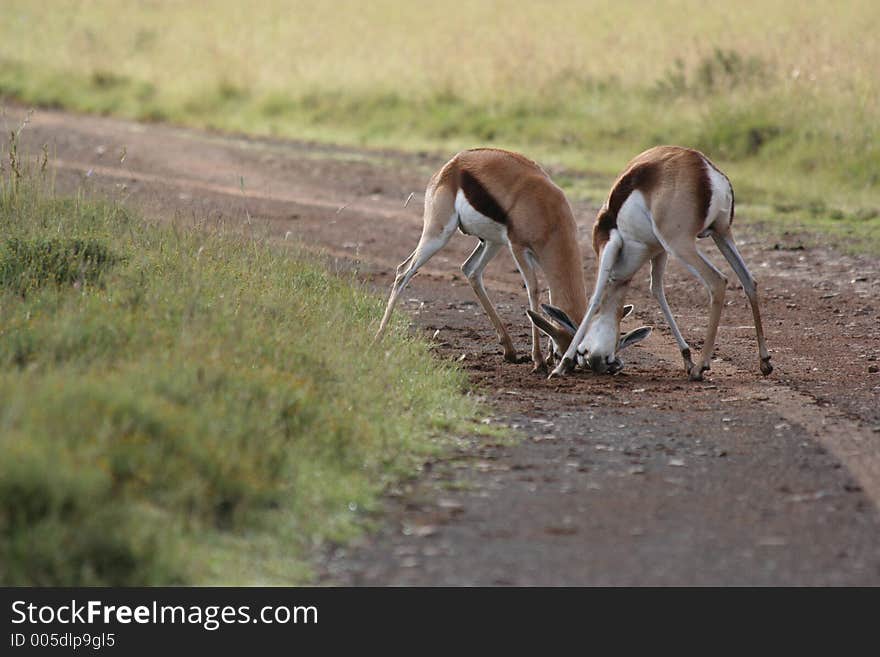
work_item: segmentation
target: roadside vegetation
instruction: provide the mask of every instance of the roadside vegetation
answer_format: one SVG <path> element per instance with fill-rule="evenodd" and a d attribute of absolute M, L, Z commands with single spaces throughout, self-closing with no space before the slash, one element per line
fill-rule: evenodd
<path fill-rule="evenodd" d="M 383 303 L 350 278 L 329 274 L 322 266 L 276 242 L 218 226 L 151 225 L 119 203 L 83 197 L 61 198 L 54 195 L 47 160 L 22 163 L 13 143 L 4 152 L 0 177 L 0 476 L 0 585 L 285 584 L 309 581 L 308 556 L 326 541 L 347 541 L 364 529 L 386 486 L 416 473 L 426 457 L 444 449 L 456 432 L 469 431 L 475 404 L 464 393 L 465 379 L 458 370 L 431 357 L 426 344 L 409 336 L 401 320 L 378 351 L 367 349 Z"/>
<path fill-rule="evenodd" d="M 803 225 L 837 237 L 839 242 L 880 253 L 880 40 L 876 39 L 880 8 L 873 0 L 850 0 L 832 5 L 778 0 L 712 4 L 687 0 L 668 0 L 661 3 L 480 1 L 449 6 L 379 0 L 366 5 L 348 0 L 330 3 L 265 1 L 250 7 L 222 0 L 207 11 L 202 5 L 161 0 L 127 5 L 124 12 L 111 0 L 41 2 L 6 0 L 0 25 L 0 96 L 34 104 L 247 132 L 370 145 L 453 150 L 478 144 L 494 144 L 524 150 L 545 162 L 599 175 L 592 183 L 568 188 L 576 195 L 601 198 L 610 180 L 633 154 L 656 143 L 680 143 L 702 149 L 730 173 L 747 215 L 780 226 Z"/>

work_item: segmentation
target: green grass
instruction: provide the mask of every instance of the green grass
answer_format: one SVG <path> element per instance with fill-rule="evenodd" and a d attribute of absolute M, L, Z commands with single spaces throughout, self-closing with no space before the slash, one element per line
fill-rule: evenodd
<path fill-rule="evenodd" d="M 327 541 L 347 541 L 365 528 L 385 486 L 416 473 L 425 456 L 441 451 L 455 432 L 470 431 L 474 405 L 463 393 L 463 373 L 432 358 L 425 343 L 408 336 L 401 319 L 378 351 L 367 348 L 383 303 L 353 281 L 330 274 L 314 262 L 266 240 L 205 227 L 191 229 L 150 224 L 117 203 L 83 198 L 57 198 L 39 177 L 18 176 L 7 167 L 0 188 L 0 488 L 0 583 L 7 585 L 284 584 L 308 582 L 310 554 Z"/>
<path fill-rule="evenodd" d="M 397 1 L 312 3 L 268 0 L 246 9 L 228 0 L 212 3 L 211 12 L 196 4 L 161 0 L 127 6 L 124 12 L 111 0 L 38 2 L 7 0 L 0 28 L 0 96 L 35 104 L 238 131 L 369 145 L 452 151 L 479 144 L 494 144 L 524 151 L 546 163 L 599 174 L 602 189 L 635 153 L 660 142 L 696 146 L 716 160 L 733 179 L 741 206 L 782 227 L 796 224 L 831 234 L 843 242 L 880 253 L 880 41 L 875 36 L 880 8 L 873 0 L 851 0 L 830 6 L 779 0 L 708 4 L 694 0 L 671 0 L 649 4 L 567 0 L 549 3 L 483 0 L 454 7 Z"/>

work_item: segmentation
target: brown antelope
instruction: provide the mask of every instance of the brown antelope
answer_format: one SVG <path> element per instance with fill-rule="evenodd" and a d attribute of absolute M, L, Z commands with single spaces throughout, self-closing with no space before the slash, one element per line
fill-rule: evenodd
<path fill-rule="evenodd" d="M 482 278 L 483 270 L 504 245 L 508 246 L 525 283 L 528 295 L 530 316 L 539 318 L 532 326 L 532 353 L 533 371 L 543 371 L 546 366 L 540 346 L 539 324 L 551 337 L 551 353 L 561 355 L 575 331 L 571 318 L 579 322 L 587 308 L 587 297 L 574 217 L 565 195 L 538 164 L 519 154 L 503 150 L 484 148 L 459 152 L 431 178 L 426 190 L 422 233 L 417 247 L 398 267 L 387 305 L 374 341 L 381 339 L 400 294 L 419 269 L 450 240 L 456 229 L 478 238 L 480 242 L 461 267 L 496 331 L 507 361 L 517 362 L 515 346 L 485 291 Z M 539 290 L 537 268 L 542 270 L 548 282 L 551 302 L 570 326 L 560 327 L 538 316 Z M 621 337 L 617 350 L 645 338 L 650 328 Z"/>
<path fill-rule="evenodd" d="M 624 295 L 633 276 L 647 261 L 651 260 L 651 289 L 679 346 L 690 380 L 701 380 L 704 371 L 709 369 L 722 308 L 727 280 L 696 248 L 696 238 L 711 236 L 741 282 L 751 305 L 755 326 L 762 374 L 769 375 L 773 370 L 763 335 L 755 282 L 737 249 L 730 230 L 734 215 L 734 194 L 729 179 L 703 154 L 695 150 L 672 146 L 660 146 L 648 150 L 634 158 L 616 181 L 598 214 L 593 229 L 593 247 L 599 259 L 596 286 L 587 309 L 569 342 L 569 347 L 550 376 L 567 373 L 579 360 L 585 360 L 593 371 L 599 373 L 619 368 L 617 335 Z M 709 294 L 709 322 L 699 364 L 693 364 L 689 346 L 680 333 L 666 301 L 663 286 L 663 274 L 670 253 L 704 284 Z"/>

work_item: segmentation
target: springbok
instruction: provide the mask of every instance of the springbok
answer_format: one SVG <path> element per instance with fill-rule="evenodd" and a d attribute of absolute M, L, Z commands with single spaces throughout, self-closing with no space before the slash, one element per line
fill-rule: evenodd
<path fill-rule="evenodd" d="M 599 259 L 596 285 L 588 307 L 571 339 L 563 357 L 550 376 L 563 374 L 571 370 L 577 361 L 585 360 L 594 372 L 601 373 L 619 366 L 617 337 L 624 295 L 633 276 L 647 261 L 651 261 L 651 288 L 680 349 L 690 380 L 702 380 L 703 372 L 709 369 L 722 308 L 727 280 L 696 248 L 696 238 L 710 236 L 738 277 L 750 302 L 755 325 L 762 375 L 769 375 L 773 370 L 764 339 L 755 282 L 737 249 L 731 233 L 734 210 L 734 193 L 729 179 L 703 154 L 695 150 L 673 146 L 660 146 L 648 150 L 634 158 L 616 181 L 598 214 L 593 229 L 593 247 Z M 663 275 L 670 252 L 704 284 L 709 294 L 710 316 L 699 364 L 693 363 L 689 346 L 680 333 L 666 300 L 663 285 Z"/>
<path fill-rule="evenodd" d="M 486 293 L 482 278 L 483 270 L 504 245 L 508 246 L 527 288 L 530 316 L 538 317 L 539 323 L 551 338 L 551 354 L 562 355 L 575 331 L 573 326 L 558 327 L 538 316 L 539 294 L 537 268 L 541 269 L 547 279 L 552 309 L 569 324 L 582 318 L 588 305 L 575 220 L 565 195 L 538 164 L 519 154 L 499 149 L 482 148 L 459 152 L 431 178 L 426 190 L 422 233 L 416 249 L 397 267 L 396 277 L 374 343 L 381 339 L 401 292 L 421 267 L 449 241 L 457 228 L 464 234 L 478 237 L 479 243 L 461 267 L 496 331 L 507 362 L 517 362 L 516 351 L 509 335 Z M 544 371 L 547 364 L 541 351 L 538 324 L 532 324 L 532 358 L 534 372 Z M 618 350 L 645 338 L 651 329 L 643 328 L 621 337 L 615 346 Z"/>

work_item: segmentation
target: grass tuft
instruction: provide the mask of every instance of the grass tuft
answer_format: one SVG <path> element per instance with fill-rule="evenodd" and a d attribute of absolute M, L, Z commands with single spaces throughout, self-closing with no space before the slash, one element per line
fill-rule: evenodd
<path fill-rule="evenodd" d="M 308 555 L 325 541 L 346 541 L 362 530 L 386 485 L 416 473 L 426 457 L 443 449 L 449 434 L 469 430 L 474 404 L 461 393 L 467 384 L 460 370 L 432 359 L 426 344 L 409 336 L 400 320 L 380 350 L 368 349 L 382 303 L 353 280 L 330 275 L 317 263 L 271 242 L 209 228 L 191 229 L 150 224 L 111 201 L 54 197 L 46 182 L 26 172 L 12 184 L 8 169 L 0 190 L 0 450 L 0 582 L 5 585 L 101 585 L 293 583 L 308 581 Z"/>
<path fill-rule="evenodd" d="M 97 284 L 102 274 L 118 262 L 119 258 L 104 243 L 94 239 L 22 239 L 14 237 L 7 238 L 0 248 L 0 285 L 14 291 L 21 296 L 48 283 L 61 284 Z"/>

